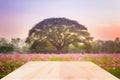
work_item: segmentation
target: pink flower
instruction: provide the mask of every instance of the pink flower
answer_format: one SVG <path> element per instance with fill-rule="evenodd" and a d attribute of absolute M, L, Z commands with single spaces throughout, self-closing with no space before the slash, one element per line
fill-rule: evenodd
<path fill-rule="evenodd" d="M 14 70 L 18 69 L 16 68 L 15 66 Z"/>
<path fill-rule="evenodd" d="M 2 65 L 1 70 L 3 72 L 5 72 L 5 69 Z"/>

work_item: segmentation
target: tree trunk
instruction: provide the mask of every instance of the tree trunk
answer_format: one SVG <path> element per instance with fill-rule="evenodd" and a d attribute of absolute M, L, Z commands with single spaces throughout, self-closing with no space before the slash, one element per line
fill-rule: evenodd
<path fill-rule="evenodd" d="M 61 47 L 57 47 L 57 52 L 58 54 L 62 53 L 62 48 Z"/>

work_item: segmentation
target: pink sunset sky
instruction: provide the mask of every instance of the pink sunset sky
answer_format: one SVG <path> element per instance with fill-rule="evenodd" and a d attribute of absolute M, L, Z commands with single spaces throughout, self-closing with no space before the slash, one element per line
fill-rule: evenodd
<path fill-rule="evenodd" d="M 117 37 L 120 37 L 120 0 L 0 0 L 0 37 L 4 37 L 8 39 L 12 38 L 16 38 L 18 37 L 22 38 L 22 39 L 27 37 L 28 35 L 29 30 L 36 24 L 44 19 L 52 17 L 66 17 L 66 18 L 78 21 L 80 24 L 84 25 L 88 28 L 88 32 L 90 32 L 91 36 L 93 36 L 95 40 L 99 39 L 106 40 L 113 40 Z"/>

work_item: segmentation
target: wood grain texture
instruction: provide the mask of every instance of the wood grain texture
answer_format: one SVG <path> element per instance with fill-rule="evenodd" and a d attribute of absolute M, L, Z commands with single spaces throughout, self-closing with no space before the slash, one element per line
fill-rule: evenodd
<path fill-rule="evenodd" d="M 66 62 L 68 61 L 62 62 L 56 62 L 44 61 L 46 62 L 40 61 L 42 62 L 29 62 L 19 68 L 6 76 L 2 79 L 0 80 L 119 80 L 119 79 L 112 75 L 95 64 L 91 62 L 83 62 L 85 61 L 81 62 L 75 61 L 71 62 L 73 61 Z"/>

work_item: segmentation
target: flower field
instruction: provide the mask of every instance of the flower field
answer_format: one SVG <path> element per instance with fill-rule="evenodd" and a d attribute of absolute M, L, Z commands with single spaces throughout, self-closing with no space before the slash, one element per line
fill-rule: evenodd
<path fill-rule="evenodd" d="M 0 54 L 0 78 L 4 77 L 5 76 L 19 67 L 26 63 L 30 61 L 91 61 L 103 68 L 115 76 L 119 78 L 120 78 L 120 54 Z"/>

